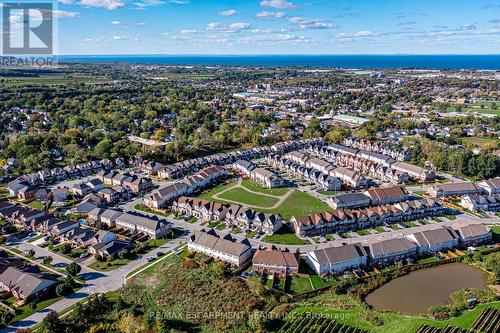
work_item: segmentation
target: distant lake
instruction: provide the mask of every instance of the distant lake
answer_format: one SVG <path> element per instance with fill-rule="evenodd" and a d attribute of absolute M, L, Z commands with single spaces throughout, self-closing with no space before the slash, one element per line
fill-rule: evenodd
<path fill-rule="evenodd" d="M 119 62 L 139 64 L 201 65 L 254 66 L 269 66 L 273 67 L 288 66 L 335 68 L 350 68 L 354 69 L 369 68 L 375 69 L 394 68 L 439 69 L 469 69 L 500 70 L 500 54 L 498 55 L 67 55 L 59 56 L 59 62 L 85 62 L 100 63 Z"/>
<path fill-rule="evenodd" d="M 416 315 L 426 313 L 429 307 L 439 305 L 446 305 L 451 303 L 449 295 L 454 292 L 466 288 L 475 288 L 483 290 L 487 290 L 486 279 L 487 273 L 480 269 L 466 264 L 449 264 L 412 272 L 405 276 L 392 280 L 366 296 L 366 303 L 370 305 L 376 310 L 380 311 L 387 310 Z"/>

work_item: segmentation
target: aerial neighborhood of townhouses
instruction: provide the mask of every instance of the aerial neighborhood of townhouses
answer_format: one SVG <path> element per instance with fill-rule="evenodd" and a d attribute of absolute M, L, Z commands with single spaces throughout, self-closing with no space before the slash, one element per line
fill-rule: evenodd
<path fill-rule="evenodd" d="M 362 285 L 383 274 L 388 275 L 495 255 L 500 234 L 500 158 L 498 111 L 498 73 L 394 70 L 380 71 L 333 70 L 323 71 L 268 69 L 274 78 L 263 78 L 261 68 L 187 67 L 118 64 L 101 67 L 94 65 L 66 64 L 67 75 L 83 75 L 97 70 L 105 78 L 121 71 L 123 77 L 86 83 L 71 97 L 66 86 L 44 85 L 45 96 L 28 85 L 22 99 L 15 98 L 19 81 L 2 87 L 2 159 L 0 218 L 2 222 L 0 282 L 4 294 L 2 324 L 9 329 L 33 326 L 25 317 L 41 323 L 45 308 L 61 313 L 70 306 L 96 295 L 126 290 L 157 268 L 161 271 L 176 264 L 187 271 L 221 264 L 230 277 L 250 281 L 257 279 L 268 292 L 291 297 L 312 295 L 354 281 Z M 144 81 L 146 99 L 130 89 L 138 84 L 133 77 L 139 73 Z M 68 106 L 81 98 L 93 101 L 75 109 Z M 236 82 L 232 77 L 232 71 L 242 77 Z M 36 95 L 42 101 L 31 104 Z"/>

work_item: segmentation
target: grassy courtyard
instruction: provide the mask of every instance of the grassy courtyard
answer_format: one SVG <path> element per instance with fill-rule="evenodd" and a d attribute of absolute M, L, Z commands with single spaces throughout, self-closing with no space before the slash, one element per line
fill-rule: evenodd
<path fill-rule="evenodd" d="M 242 183 L 243 188 L 233 186 L 237 183 L 236 181 L 226 184 L 218 186 L 200 195 L 199 198 L 213 201 L 225 204 L 229 204 L 235 202 L 243 205 L 258 206 L 263 208 L 255 208 L 255 210 L 273 214 L 279 214 L 284 220 L 288 220 L 293 216 L 301 216 L 319 212 L 327 211 L 332 209 L 327 204 L 318 199 L 313 197 L 308 194 L 298 190 L 285 188 L 269 189 L 263 189 L 254 183 L 248 180 L 243 180 Z M 289 190 L 293 191 L 280 205 L 275 208 L 270 208 L 278 202 L 278 198 L 263 195 L 259 195 L 246 191 L 245 188 L 265 194 L 280 196 L 285 195 Z M 227 190 L 224 194 L 220 192 Z"/>
<path fill-rule="evenodd" d="M 267 196 L 259 195 L 249 192 L 243 188 L 236 187 L 238 188 L 233 188 L 219 195 L 219 199 L 224 199 L 230 201 L 235 201 L 240 203 L 244 205 L 258 206 L 263 207 L 271 207 L 277 203 L 279 199 Z"/>
<path fill-rule="evenodd" d="M 310 242 L 306 240 L 301 239 L 291 232 L 283 228 L 281 232 L 280 230 L 279 232 L 272 235 L 268 235 L 263 238 L 263 241 L 266 242 L 277 244 L 288 245 L 305 245 L 310 244 Z"/>

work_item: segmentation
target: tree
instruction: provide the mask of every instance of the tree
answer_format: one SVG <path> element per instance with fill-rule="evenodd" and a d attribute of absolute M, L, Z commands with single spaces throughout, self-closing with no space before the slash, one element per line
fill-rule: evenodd
<path fill-rule="evenodd" d="M 112 148 L 113 148 L 113 144 L 111 140 L 107 139 L 104 139 L 97 144 L 94 149 L 94 155 L 99 158 L 101 159 L 105 159 L 110 157 Z"/>
<path fill-rule="evenodd" d="M 70 244 L 66 243 L 64 243 L 61 247 L 61 252 L 64 254 L 69 254 L 71 252 L 72 248 Z"/>
<path fill-rule="evenodd" d="M 344 126 L 332 126 L 329 131 L 325 136 L 326 141 L 329 143 L 334 143 L 341 144 L 345 138 L 346 138 L 351 135 L 351 132 L 349 128 Z"/>
<path fill-rule="evenodd" d="M 35 250 L 31 249 L 30 248 L 27 252 L 28 257 L 29 257 L 31 258 L 35 256 Z"/>
<path fill-rule="evenodd" d="M 30 302 L 29 306 L 31 310 L 35 310 L 37 307 L 37 301 L 35 300 L 31 302 Z"/>
<path fill-rule="evenodd" d="M 57 285 L 56 290 L 55 289 L 57 295 L 60 296 L 65 296 L 71 293 L 72 289 L 71 288 L 68 284 L 64 283 L 60 283 L 62 284 Z"/>
<path fill-rule="evenodd" d="M 73 262 L 68 265 L 65 269 L 68 275 L 73 276 L 77 276 L 81 270 L 81 266 L 78 264 L 74 262 Z"/>
<path fill-rule="evenodd" d="M 45 256 L 43 260 L 43 264 L 48 265 L 50 265 L 53 260 L 53 257 L 51 256 Z"/>
<path fill-rule="evenodd" d="M 309 123 L 305 129 L 303 134 L 304 138 L 313 138 L 318 137 L 322 135 L 321 125 L 320 120 L 316 118 L 312 118 Z"/>
<path fill-rule="evenodd" d="M 63 322 L 55 311 L 50 311 L 44 319 L 43 318 L 42 325 L 46 332 L 55 333 L 64 333 L 65 331 L 65 326 Z"/>

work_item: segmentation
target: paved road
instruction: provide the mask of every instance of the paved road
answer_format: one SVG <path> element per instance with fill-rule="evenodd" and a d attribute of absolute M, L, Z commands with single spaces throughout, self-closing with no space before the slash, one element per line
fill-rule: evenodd
<path fill-rule="evenodd" d="M 99 272 L 82 267 L 83 272 L 79 275 L 87 281 L 80 290 L 73 294 L 53 304 L 48 307 L 37 312 L 23 320 L 19 321 L 8 327 L 0 330 L 1 333 L 8 332 L 15 332 L 17 328 L 23 328 L 30 327 L 43 320 L 47 313 L 52 310 L 58 312 L 62 311 L 91 295 L 95 293 L 113 291 L 120 289 L 124 285 L 127 275 L 138 268 L 147 264 L 147 257 L 156 257 L 159 251 L 165 253 L 172 250 L 181 243 L 187 241 L 188 235 L 186 234 L 168 242 L 164 245 L 154 249 L 137 260 L 132 261 L 128 264 L 109 272 Z"/>

